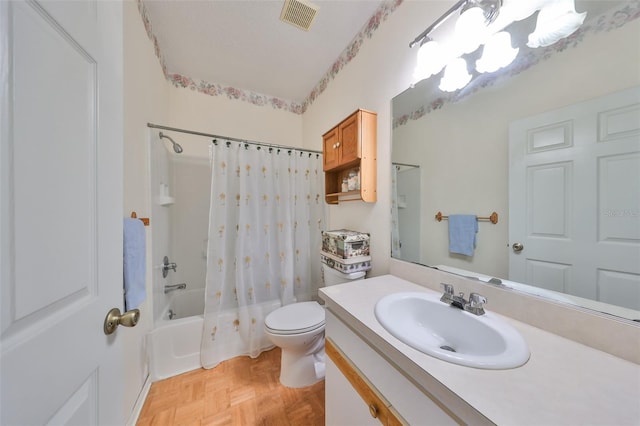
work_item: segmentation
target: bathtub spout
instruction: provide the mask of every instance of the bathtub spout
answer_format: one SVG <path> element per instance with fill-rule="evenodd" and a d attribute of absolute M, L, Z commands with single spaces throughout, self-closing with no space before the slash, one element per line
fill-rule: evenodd
<path fill-rule="evenodd" d="M 186 289 L 186 283 L 179 283 L 181 284 L 169 285 L 165 285 L 164 288 L 164 293 L 166 294 L 173 291 Z"/>

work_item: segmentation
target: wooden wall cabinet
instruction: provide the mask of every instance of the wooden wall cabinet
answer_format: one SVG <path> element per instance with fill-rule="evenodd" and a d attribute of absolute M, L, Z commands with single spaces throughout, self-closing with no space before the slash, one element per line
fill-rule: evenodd
<path fill-rule="evenodd" d="M 366 202 L 375 202 L 377 198 L 376 182 L 377 138 L 377 114 L 368 110 L 359 109 L 323 135 L 323 169 L 325 173 L 325 184 L 326 202 L 330 204 L 337 204 L 341 201 L 362 200 Z M 353 169 L 360 169 L 360 190 L 344 192 L 342 190 L 342 181 Z"/>

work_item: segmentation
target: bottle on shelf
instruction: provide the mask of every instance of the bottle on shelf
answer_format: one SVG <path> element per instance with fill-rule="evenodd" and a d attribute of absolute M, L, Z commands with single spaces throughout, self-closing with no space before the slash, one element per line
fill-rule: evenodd
<path fill-rule="evenodd" d="M 355 170 L 351 170 L 348 175 L 348 189 L 349 191 L 353 191 L 356 190 L 356 174 Z"/>

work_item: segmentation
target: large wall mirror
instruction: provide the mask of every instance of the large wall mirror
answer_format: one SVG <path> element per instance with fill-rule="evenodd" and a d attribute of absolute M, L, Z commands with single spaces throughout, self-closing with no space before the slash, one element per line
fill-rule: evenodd
<path fill-rule="evenodd" d="M 450 94 L 438 90 L 439 74 L 420 82 L 392 99 L 392 257 L 490 281 L 491 277 L 514 289 L 634 320 L 640 320 L 640 18 L 640 1 L 576 1 L 576 11 L 588 13 L 583 25 L 573 36 L 535 53 L 514 36 L 521 49 L 516 61 L 506 68 L 490 75 L 484 74 L 456 93 Z M 448 219 L 436 220 L 438 211 L 443 215 L 470 214 L 486 218 L 496 211 L 499 221 L 479 220 L 476 245 L 472 256 L 449 253 Z M 531 33 L 535 25 L 535 14 L 529 21 L 516 22 Z"/>

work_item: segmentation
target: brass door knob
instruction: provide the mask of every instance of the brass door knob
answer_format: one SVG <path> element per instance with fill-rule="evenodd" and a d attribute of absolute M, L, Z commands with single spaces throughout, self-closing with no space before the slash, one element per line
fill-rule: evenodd
<path fill-rule="evenodd" d="M 514 243 L 512 246 L 513 251 L 517 253 L 522 251 L 524 249 L 524 245 L 521 243 Z"/>
<path fill-rule="evenodd" d="M 140 313 L 139 309 L 135 309 L 125 312 L 123 315 L 118 308 L 112 308 L 108 313 L 105 319 L 104 326 L 104 333 L 107 335 L 114 333 L 117 327 L 121 325 L 128 327 L 133 327 L 139 322 Z"/>

